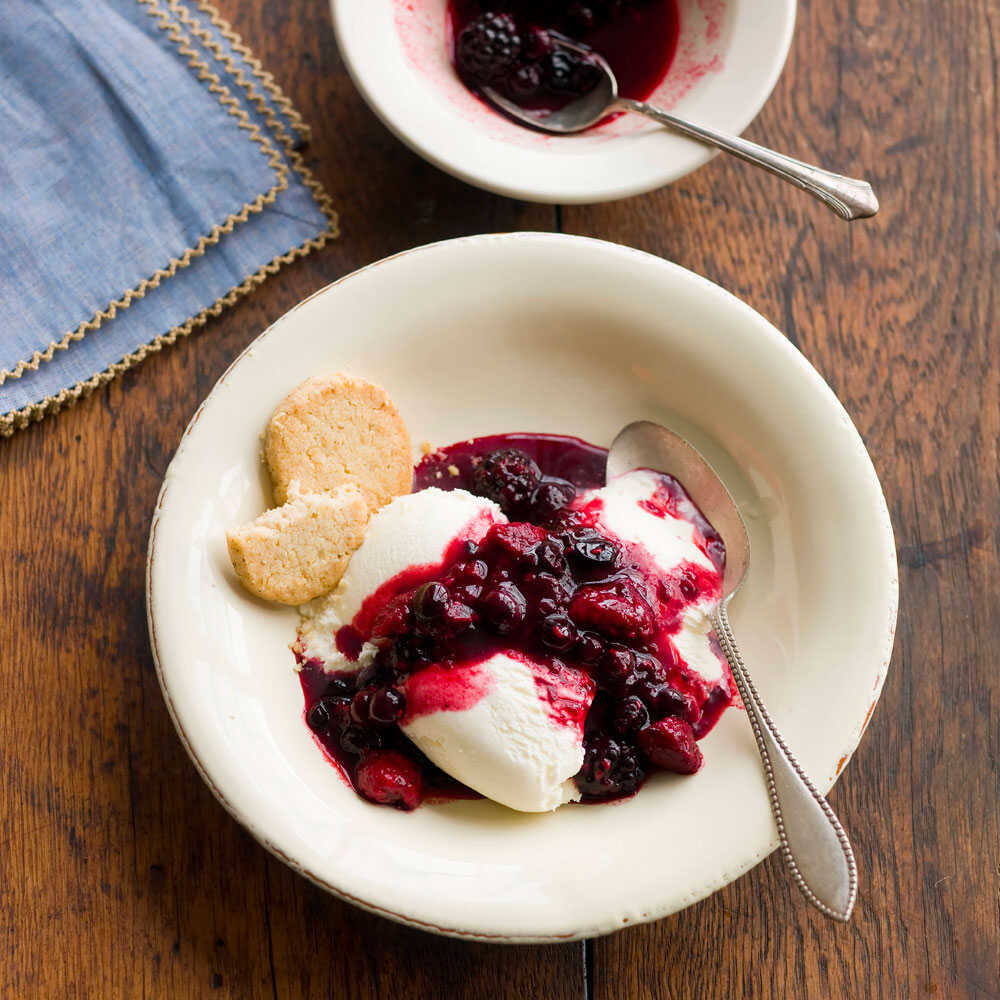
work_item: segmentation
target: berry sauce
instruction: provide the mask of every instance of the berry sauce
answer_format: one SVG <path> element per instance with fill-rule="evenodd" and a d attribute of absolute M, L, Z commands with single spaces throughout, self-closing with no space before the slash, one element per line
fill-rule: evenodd
<path fill-rule="evenodd" d="M 719 598 L 726 553 L 721 539 L 674 478 L 656 473 L 656 489 L 639 506 L 652 517 L 681 519 L 693 525 L 693 541 L 706 560 L 684 561 L 665 574 L 642 544 L 626 543 L 602 530 L 603 498 L 582 495 L 603 485 L 606 451 L 575 438 L 552 435 L 512 434 L 473 439 L 426 455 L 414 470 L 414 490 L 460 488 L 497 502 L 509 522 L 476 518 L 451 544 L 439 564 L 409 567 L 367 598 L 356 618 L 335 635 L 339 651 L 354 661 L 368 642 L 376 650 L 360 670 L 329 674 L 320 662 L 297 652 L 308 726 L 361 795 L 408 810 L 424 799 L 475 795 L 437 769 L 402 733 L 408 720 L 435 711 L 468 709 L 488 693 L 495 678 L 482 664 L 498 652 L 515 657 L 531 667 L 539 696 L 553 722 L 584 731 L 584 764 L 575 781 L 585 800 L 605 800 L 633 794 L 653 769 L 693 774 L 703 763 L 698 744 L 736 694 L 728 668 L 723 665 L 721 683 L 710 683 L 686 664 L 675 643 L 688 607 Z M 713 652 L 725 664 L 713 637 Z"/>
<path fill-rule="evenodd" d="M 552 110 L 590 91 L 601 75 L 590 59 L 559 44 L 550 32 L 556 32 L 588 47 L 607 59 L 617 79 L 621 95 L 640 100 L 647 98 L 664 79 L 676 52 L 680 21 L 676 0 L 462 0 L 449 0 L 448 15 L 454 46 L 453 58 L 460 77 L 472 91 L 490 85 L 526 109 Z"/>

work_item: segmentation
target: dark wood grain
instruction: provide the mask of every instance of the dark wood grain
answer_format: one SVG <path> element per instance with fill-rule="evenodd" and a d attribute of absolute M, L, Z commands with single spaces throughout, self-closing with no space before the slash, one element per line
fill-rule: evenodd
<path fill-rule="evenodd" d="M 482 231 L 553 228 L 554 209 L 499 199 L 452 180 L 407 151 L 383 129 L 351 86 L 336 51 L 326 7 L 312 0 L 273 5 L 262 1 L 223 9 L 314 126 L 306 158 L 338 207 L 344 236 L 324 250 L 290 267 L 203 330 L 66 412 L 0 443 L 0 690 L 0 998 L 68 997 L 401 998 L 406 996 L 578 1000 L 584 991 L 580 944 L 534 949 L 512 965 L 507 948 L 436 939 L 363 913 L 324 894 L 265 853 L 217 804 L 194 770 L 174 733 L 153 673 L 144 620 L 144 560 L 150 519 L 162 475 L 191 414 L 238 351 L 297 301 L 353 268 L 416 244 Z"/>
<path fill-rule="evenodd" d="M 830 798 L 852 836 L 861 872 L 861 900 L 849 926 L 833 927 L 812 911 L 788 884 L 778 857 L 714 897 L 670 919 L 594 943 L 594 998 L 756 997 L 983 998 L 1000 996 L 1000 674 L 998 667 L 1000 516 L 997 461 L 1000 453 L 1000 180 L 997 56 L 1000 40 L 1000 7 L 987 1 L 924 6 L 898 2 L 828 4 L 802 3 L 791 58 L 772 99 L 748 132 L 749 137 L 822 164 L 869 177 L 883 202 L 878 218 L 849 228 L 811 200 L 782 187 L 777 180 L 722 158 L 668 190 L 615 205 L 563 210 L 566 231 L 606 236 L 673 259 L 738 293 L 788 334 L 834 388 L 861 430 L 883 484 L 899 545 L 901 608 L 895 654 L 880 705 L 857 754 Z"/>
<path fill-rule="evenodd" d="M 206 328 L 63 414 L 0 443 L 0 996 L 22 997 L 505 998 L 652 998 L 757 997 L 986 998 L 1000 996 L 1000 619 L 997 564 L 1000 547 L 1000 292 L 997 69 L 1000 17 L 995 0 L 955 0 L 947 4 L 803 2 L 788 68 L 749 136 L 815 161 L 872 177 L 884 205 L 878 219 L 848 228 L 814 202 L 741 164 L 718 160 L 668 190 L 611 205 L 563 210 L 563 229 L 631 244 L 677 261 L 733 290 L 780 326 L 816 365 L 844 401 L 871 451 L 887 495 L 899 543 L 902 607 L 895 659 L 871 729 L 832 798 L 853 836 L 862 876 L 860 907 L 849 927 L 836 928 L 810 912 L 787 883 L 775 857 L 724 891 L 673 918 L 591 943 L 585 972 L 582 946 L 502 948 L 437 939 L 362 913 L 320 892 L 267 855 L 212 799 L 175 738 L 152 671 L 143 616 L 143 563 L 149 520 L 161 477 L 188 418 L 236 352 L 296 301 L 357 266 L 420 243 L 478 231 L 554 228 L 554 209 L 501 200 L 449 179 L 407 151 L 383 129 L 354 90 L 338 57 L 323 2 L 227 0 L 221 6 L 314 127 L 307 158 L 340 210 L 343 237 L 282 273 Z"/>

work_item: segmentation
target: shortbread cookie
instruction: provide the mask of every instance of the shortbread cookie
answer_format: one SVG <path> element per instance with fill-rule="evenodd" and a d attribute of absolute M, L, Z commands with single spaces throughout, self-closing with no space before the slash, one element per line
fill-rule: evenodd
<path fill-rule="evenodd" d="M 228 549 L 235 572 L 248 591 L 264 599 L 297 606 L 330 591 L 339 581 L 353 553 L 361 543 L 368 518 L 368 507 L 360 490 L 355 485 L 344 485 L 326 494 L 299 493 L 293 483 L 290 498 L 284 505 L 268 511 L 254 520 L 227 534 Z"/>
<path fill-rule="evenodd" d="M 264 455 L 271 474 L 276 505 L 288 499 L 290 483 L 297 481 L 302 493 L 324 493 L 348 482 L 360 488 L 370 511 L 376 510 L 398 495 L 411 492 L 412 474 L 409 437 L 406 426 L 385 390 L 365 380 L 344 374 L 310 378 L 297 387 L 274 412 L 265 432 Z"/>

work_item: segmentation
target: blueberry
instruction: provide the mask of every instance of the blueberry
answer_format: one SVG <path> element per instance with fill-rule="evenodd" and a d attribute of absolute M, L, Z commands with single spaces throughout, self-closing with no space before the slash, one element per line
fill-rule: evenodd
<path fill-rule="evenodd" d="M 592 529 L 583 528 L 568 532 L 569 538 L 568 550 L 574 559 L 585 567 L 604 568 L 613 566 L 617 561 L 621 550 L 618 544 Z"/>
<path fill-rule="evenodd" d="M 544 619 L 540 627 L 540 638 L 544 645 L 557 652 L 564 652 L 574 645 L 577 635 L 575 627 L 566 614 L 552 614 Z"/>
<path fill-rule="evenodd" d="M 534 63 L 527 63 L 519 66 L 509 74 L 505 82 L 505 86 L 508 93 L 515 101 L 528 100 L 538 95 L 542 85 L 542 74 L 538 65 Z"/>
<path fill-rule="evenodd" d="M 370 720 L 369 707 L 371 696 L 374 691 L 370 688 L 364 688 L 356 693 L 350 703 L 350 715 L 353 721 L 358 724 L 363 726 L 368 724 Z"/>
<path fill-rule="evenodd" d="M 450 595 L 447 588 L 441 582 L 433 581 L 423 585 L 414 592 L 412 603 L 417 619 L 425 623 L 432 623 L 443 618 L 447 610 L 450 599 Z"/>
<path fill-rule="evenodd" d="M 325 696 L 311 707 L 307 715 L 307 723 L 314 732 L 322 734 L 331 730 L 345 717 L 349 704 L 348 700 L 344 698 Z"/>
<path fill-rule="evenodd" d="M 356 676 L 355 690 L 359 691 L 364 688 L 377 684 L 379 680 L 389 672 L 384 662 L 380 662 L 377 656 L 373 661 L 361 669 Z"/>
<path fill-rule="evenodd" d="M 546 617 L 557 614 L 563 609 L 563 606 L 557 601 L 552 598 L 546 597 L 540 599 L 537 604 L 537 611 L 539 615 Z"/>
<path fill-rule="evenodd" d="M 459 577 L 463 580 L 471 582 L 476 581 L 482 582 L 487 578 L 489 571 L 489 567 L 487 563 L 480 559 L 475 559 L 458 564 L 456 568 Z"/>
<path fill-rule="evenodd" d="M 573 484 L 565 480 L 550 478 L 542 481 L 535 490 L 531 500 L 532 514 L 537 521 L 549 521 L 560 511 L 576 498 L 576 489 Z"/>
<path fill-rule="evenodd" d="M 405 711 L 406 700 L 404 695 L 395 687 L 377 688 L 371 696 L 368 705 L 368 714 L 371 722 L 379 726 L 389 726 L 395 724 Z"/>
<path fill-rule="evenodd" d="M 584 632 L 579 635 L 575 649 L 576 658 L 582 663 L 588 666 L 593 666 L 600 662 L 605 654 L 605 645 L 595 633 Z"/>
<path fill-rule="evenodd" d="M 335 696 L 347 696 L 352 695 L 356 687 L 354 677 L 350 675 L 340 675 L 332 677 L 328 685 L 326 691 L 326 695 Z"/>
<path fill-rule="evenodd" d="M 505 582 L 494 587 L 485 594 L 482 601 L 481 608 L 484 619 L 497 633 L 504 634 L 511 631 L 523 622 L 527 613 L 527 602 L 520 590 L 513 583 Z"/>
<path fill-rule="evenodd" d="M 657 719 L 670 716 L 687 717 L 690 711 L 688 698 L 674 687 L 668 684 L 652 684 L 643 694 L 644 699 Z"/>
<path fill-rule="evenodd" d="M 591 91 L 601 82 L 603 75 L 599 67 L 589 60 L 582 60 L 577 65 L 572 74 L 571 85 L 574 92 L 581 95 L 587 94 Z"/>
<path fill-rule="evenodd" d="M 558 93 L 568 93 L 572 84 L 572 76 L 577 62 L 565 51 L 560 49 L 554 49 L 545 60 L 545 82 L 550 89 Z"/>
<path fill-rule="evenodd" d="M 343 731 L 340 737 L 340 744 L 343 750 L 352 754 L 360 754 L 369 749 L 376 749 L 382 747 L 383 741 L 380 733 L 375 730 L 356 724 L 349 724 Z"/>

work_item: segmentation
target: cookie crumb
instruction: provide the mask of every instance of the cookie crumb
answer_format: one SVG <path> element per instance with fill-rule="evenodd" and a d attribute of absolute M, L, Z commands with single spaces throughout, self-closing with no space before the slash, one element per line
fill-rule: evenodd
<path fill-rule="evenodd" d="M 447 470 L 450 476 L 455 477 L 460 476 L 460 470 L 456 465 L 452 464 L 447 467 Z"/>
<path fill-rule="evenodd" d="M 420 451 L 422 455 L 428 455 L 434 452 L 435 448 L 430 441 L 424 440 L 419 444 Z"/>

